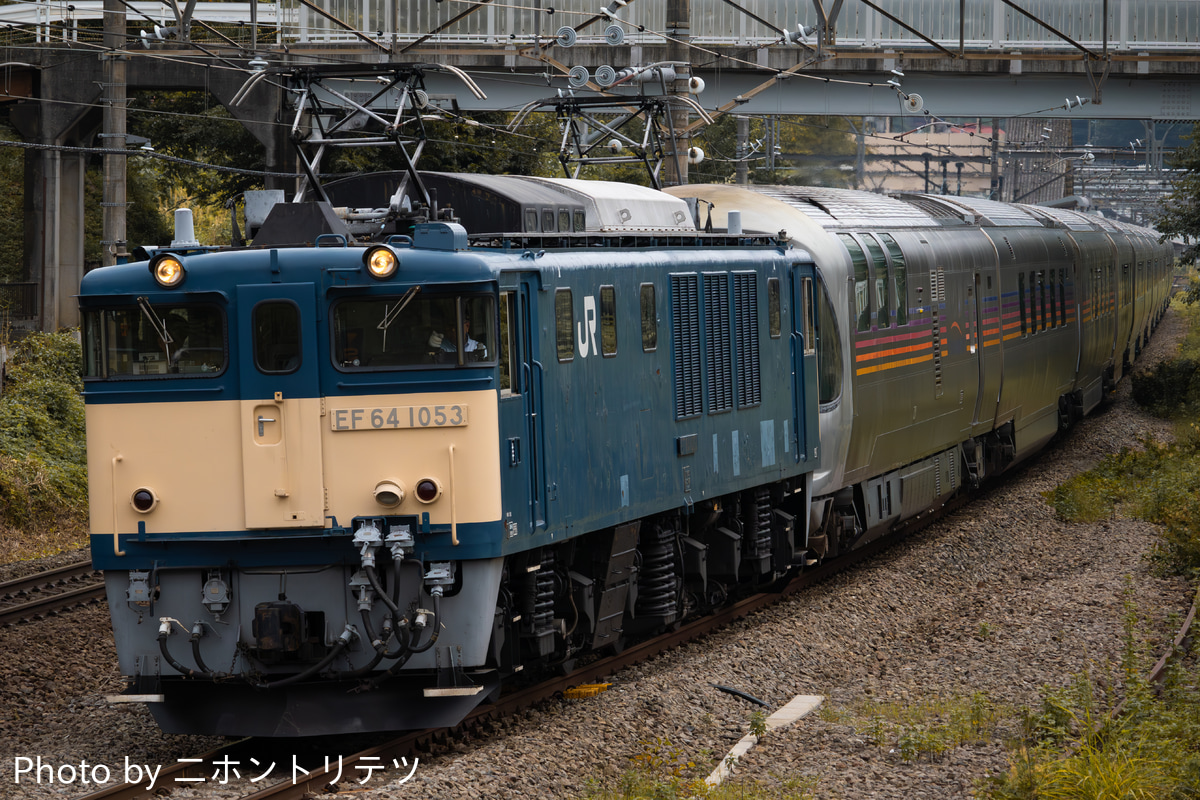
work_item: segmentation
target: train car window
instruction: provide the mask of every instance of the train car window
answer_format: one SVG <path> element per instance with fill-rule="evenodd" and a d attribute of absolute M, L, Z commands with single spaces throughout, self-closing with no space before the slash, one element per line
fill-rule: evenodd
<path fill-rule="evenodd" d="M 778 278 L 769 278 L 767 285 L 768 311 L 769 334 L 770 338 L 781 338 L 781 311 L 780 282 Z"/>
<path fill-rule="evenodd" d="M 433 365 L 474 365 L 481 362 L 494 362 L 496 358 L 494 298 L 488 295 L 465 296 L 426 294 L 415 295 L 378 296 L 343 299 L 334 306 L 332 315 L 334 364 L 341 370 L 379 370 L 422 367 Z"/>
<path fill-rule="evenodd" d="M 887 263 L 882 249 L 873 237 L 864 235 L 862 239 L 871 257 L 872 275 L 875 293 L 874 302 L 877 314 L 876 319 L 877 327 L 882 329 L 891 326 L 891 304 L 889 294 L 889 276 Z"/>
<path fill-rule="evenodd" d="M 640 300 L 642 339 L 642 347 L 644 352 L 654 352 L 657 348 L 657 324 L 655 298 L 655 288 L 653 284 L 643 283 L 640 287 Z"/>
<path fill-rule="evenodd" d="M 563 209 L 558 212 L 558 230 L 561 232 L 571 232 L 571 215 L 569 210 Z"/>
<path fill-rule="evenodd" d="M 586 217 L 585 212 L 581 209 L 576 209 L 573 214 L 574 226 L 574 232 L 582 232 L 586 230 Z"/>
<path fill-rule="evenodd" d="M 1018 273 L 1018 292 L 1020 311 L 1020 317 L 1021 333 L 1022 337 L 1026 336 L 1028 331 L 1027 322 L 1027 309 L 1026 296 L 1025 277 L 1024 273 Z"/>
<path fill-rule="evenodd" d="M 525 232 L 533 233 L 538 231 L 538 215 L 536 209 L 529 208 L 525 210 Z"/>
<path fill-rule="evenodd" d="M 1039 312 L 1040 304 L 1038 296 L 1038 280 L 1036 271 L 1030 271 L 1029 276 L 1030 321 L 1030 326 L 1031 332 L 1035 334 L 1038 332 Z"/>
<path fill-rule="evenodd" d="M 888 251 L 892 266 L 892 273 L 894 277 L 894 295 L 896 299 L 895 320 L 897 326 L 907 325 L 908 302 L 907 291 L 907 268 L 905 258 L 898 244 L 890 234 L 883 233 L 879 235 Z"/>
<path fill-rule="evenodd" d="M 568 289 L 558 289 L 555 294 L 555 313 L 556 335 L 557 357 L 560 362 L 572 361 L 574 357 L 574 329 L 572 291 Z"/>
<path fill-rule="evenodd" d="M 555 212 L 550 209 L 545 209 L 542 214 L 542 228 L 543 232 L 554 232 L 556 229 L 556 223 Z"/>
<path fill-rule="evenodd" d="M 1061 308 L 1060 320 L 1061 324 L 1065 326 L 1067 321 L 1067 309 L 1065 291 L 1065 269 L 1059 269 L 1058 291 L 1060 310 Z"/>
<path fill-rule="evenodd" d="M 164 376 L 210 377 L 222 373 L 227 365 L 226 326 L 224 313 L 217 306 L 199 305 L 153 305 L 146 303 L 141 306 L 86 311 L 83 329 L 86 379 L 119 379 Z"/>
<path fill-rule="evenodd" d="M 516 347 L 515 342 L 515 330 L 516 324 L 515 301 L 516 296 L 514 292 L 502 292 L 500 297 L 499 320 L 499 361 L 500 375 L 499 388 L 502 396 L 515 394 L 519 393 L 515 376 L 516 372 L 514 367 Z"/>
<path fill-rule="evenodd" d="M 1054 277 L 1054 271 L 1050 270 L 1047 274 L 1046 283 L 1046 289 L 1048 297 L 1049 307 L 1049 328 L 1053 329 L 1058 327 L 1058 311 L 1057 294 L 1055 290 Z"/>
<path fill-rule="evenodd" d="M 870 330 L 870 321 L 871 317 L 870 300 L 869 275 L 866 257 L 858 244 L 849 234 L 839 233 L 838 235 L 849 252 L 852 261 L 855 285 L 854 290 L 854 310 L 857 322 L 856 327 L 857 331 L 861 332 Z"/>
<path fill-rule="evenodd" d="M 265 301 L 255 306 L 252 313 L 254 363 L 258 370 L 266 374 L 290 374 L 299 369 L 301 361 L 300 328 L 300 310 L 293 301 Z"/>
<path fill-rule="evenodd" d="M 615 288 L 611 286 L 600 286 L 601 353 L 605 357 L 612 357 L 616 355 L 617 349 L 616 312 Z"/>
<path fill-rule="evenodd" d="M 815 316 L 812 279 L 804 276 L 801 280 L 802 304 L 802 321 L 801 330 L 803 338 L 803 351 L 806 356 L 815 353 L 816 345 L 814 328 L 815 324 Z"/>
<path fill-rule="evenodd" d="M 1042 303 L 1041 320 L 1041 329 L 1046 330 L 1052 327 L 1051 310 L 1051 294 L 1049 291 L 1047 275 L 1047 271 L 1039 271 L 1038 276 Z"/>
<path fill-rule="evenodd" d="M 841 344 L 836 315 L 827 290 L 823 282 L 819 282 L 819 287 L 816 323 L 816 333 L 818 377 L 818 401 L 821 406 L 826 407 L 838 400 L 841 394 L 843 366 Z"/>

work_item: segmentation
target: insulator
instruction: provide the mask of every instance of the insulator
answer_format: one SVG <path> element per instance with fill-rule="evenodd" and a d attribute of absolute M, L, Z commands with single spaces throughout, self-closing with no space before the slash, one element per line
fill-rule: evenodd
<path fill-rule="evenodd" d="M 651 616 L 673 618 L 677 611 L 677 585 L 674 546 L 676 532 L 656 526 L 650 530 L 645 529 L 639 547 L 642 557 L 642 563 L 638 585 L 638 598 L 635 610 L 638 616 Z"/>
<path fill-rule="evenodd" d="M 612 85 L 615 81 L 617 77 L 617 73 L 614 68 L 608 65 L 602 65 L 594 72 L 596 82 L 601 86 L 606 88 Z"/>

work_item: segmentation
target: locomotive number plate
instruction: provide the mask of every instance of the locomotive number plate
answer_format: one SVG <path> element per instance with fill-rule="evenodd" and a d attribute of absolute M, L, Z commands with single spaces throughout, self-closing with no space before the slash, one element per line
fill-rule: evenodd
<path fill-rule="evenodd" d="M 377 430 L 386 429 L 460 427 L 468 425 L 468 406 L 464 404 L 448 405 L 428 405 L 401 407 L 336 409 L 331 412 L 330 422 L 332 431 Z"/>

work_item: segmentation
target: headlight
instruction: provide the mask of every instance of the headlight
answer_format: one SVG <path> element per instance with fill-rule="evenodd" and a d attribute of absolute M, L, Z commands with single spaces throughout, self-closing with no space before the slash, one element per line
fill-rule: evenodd
<path fill-rule="evenodd" d="M 145 514 L 150 512 L 157 506 L 159 499 L 154 490 L 148 487 L 141 487 L 134 491 L 130 498 L 130 504 L 138 513 Z"/>
<path fill-rule="evenodd" d="M 165 288 L 172 288 L 181 284 L 186 276 L 186 272 L 182 263 L 178 258 L 170 254 L 164 254 L 154 258 L 149 265 L 150 272 L 158 283 Z"/>
<path fill-rule="evenodd" d="M 405 493 L 402 485 L 397 481 L 382 481 L 374 488 L 374 496 L 376 500 L 380 505 L 391 508 L 397 506 L 403 501 Z"/>
<path fill-rule="evenodd" d="M 386 279 L 395 274 L 398 268 L 398 256 L 392 249 L 386 246 L 376 246 L 367 250 L 364 254 L 364 264 L 371 276 L 377 279 Z"/>

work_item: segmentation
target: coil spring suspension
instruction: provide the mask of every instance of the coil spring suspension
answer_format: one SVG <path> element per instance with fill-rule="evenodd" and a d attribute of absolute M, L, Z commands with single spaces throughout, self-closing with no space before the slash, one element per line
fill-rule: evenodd
<path fill-rule="evenodd" d="M 540 569 L 534 573 L 533 600 L 531 615 L 533 631 L 538 634 L 553 628 L 554 608 L 555 580 L 554 570 L 555 560 L 553 551 L 547 550 L 542 553 Z"/>
<path fill-rule="evenodd" d="M 638 615 L 655 616 L 673 618 L 677 611 L 677 587 L 674 546 L 675 531 L 656 526 L 644 535 L 639 547 L 642 557 L 641 575 L 638 582 L 638 599 L 635 610 Z"/>
<path fill-rule="evenodd" d="M 745 502 L 747 506 L 745 510 L 746 526 L 744 534 L 745 556 L 770 556 L 772 549 L 771 510 L 769 492 L 764 486 L 746 493 Z"/>

